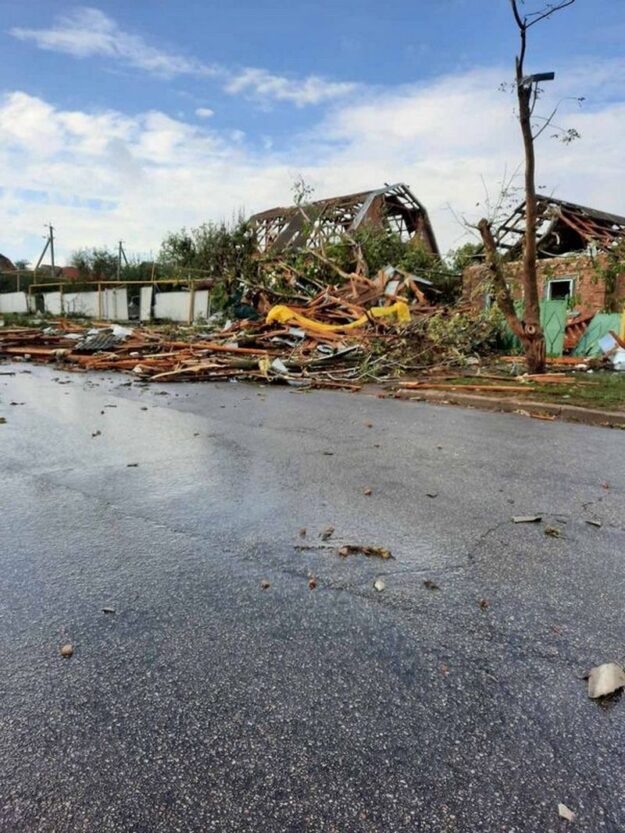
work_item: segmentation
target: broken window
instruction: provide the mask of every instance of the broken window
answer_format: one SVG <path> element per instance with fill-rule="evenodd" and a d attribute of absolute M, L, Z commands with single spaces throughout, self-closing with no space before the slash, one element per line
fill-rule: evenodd
<path fill-rule="evenodd" d="M 566 278 L 564 279 L 552 280 L 547 283 L 547 292 L 546 296 L 547 300 L 567 300 L 572 296 L 574 281 L 572 278 Z"/>

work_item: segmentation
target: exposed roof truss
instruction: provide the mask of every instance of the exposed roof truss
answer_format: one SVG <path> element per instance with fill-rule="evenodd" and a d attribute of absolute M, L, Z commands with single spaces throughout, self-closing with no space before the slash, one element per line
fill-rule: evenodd
<path fill-rule="evenodd" d="M 603 249 L 610 249 L 618 242 L 625 239 L 625 218 L 554 198 L 538 197 L 537 245 L 539 257 L 543 258 L 556 257 L 570 252 L 584 251 L 591 243 Z M 522 203 L 515 211 L 497 230 L 496 241 L 498 248 L 505 253 L 507 259 L 514 260 L 521 257 L 526 223 L 525 203 Z"/>
<path fill-rule="evenodd" d="M 416 238 L 421 240 L 428 251 L 438 256 L 438 246 L 425 207 L 419 202 L 406 185 L 398 184 L 379 189 L 318 201 L 304 205 L 273 209 L 256 214 L 249 220 L 255 228 L 261 251 L 276 254 L 288 249 L 311 248 L 339 241 L 368 223 L 376 227 L 385 227 L 405 240 Z"/>

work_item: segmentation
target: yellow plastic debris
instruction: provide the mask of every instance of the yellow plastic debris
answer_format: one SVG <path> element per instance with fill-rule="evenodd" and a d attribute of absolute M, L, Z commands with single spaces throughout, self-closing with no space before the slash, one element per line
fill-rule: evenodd
<path fill-rule="evenodd" d="M 277 305 L 270 310 L 266 319 L 267 323 L 277 322 L 284 324 L 298 324 L 301 328 L 322 332 L 338 332 L 354 330 L 366 325 L 369 319 L 368 315 L 364 315 L 354 321 L 344 325 L 333 325 L 322 323 L 306 317 L 284 305 Z M 408 323 L 411 317 L 408 305 L 402 301 L 398 301 L 388 307 L 376 307 L 369 310 L 369 315 L 375 318 L 395 318 L 400 323 Z"/>

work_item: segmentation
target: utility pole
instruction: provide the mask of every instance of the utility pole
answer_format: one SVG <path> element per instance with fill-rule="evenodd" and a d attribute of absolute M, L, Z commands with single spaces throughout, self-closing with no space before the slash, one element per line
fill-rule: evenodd
<path fill-rule="evenodd" d="M 53 279 L 56 277 L 55 264 L 54 241 L 54 229 L 52 225 L 53 224 L 49 224 L 49 239 L 50 243 L 51 263 L 51 267 Z"/>
<path fill-rule="evenodd" d="M 46 238 L 46 242 L 40 256 L 34 269 L 34 276 L 36 277 L 37 270 L 40 266 L 47 251 L 50 247 L 51 267 L 53 279 L 56 276 L 55 269 L 54 240 L 54 228 L 52 224 L 48 224 L 48 234 Z"/>
<path fill-rule="evenodd" d="M 123 241 L 120 240 L 118 244 L 117 264 L 116 277 L 118 283 L 121 279 L 122 258 L 123 258 L 125 265 L 128 266 L 128 261 L 123 246 Z"/>

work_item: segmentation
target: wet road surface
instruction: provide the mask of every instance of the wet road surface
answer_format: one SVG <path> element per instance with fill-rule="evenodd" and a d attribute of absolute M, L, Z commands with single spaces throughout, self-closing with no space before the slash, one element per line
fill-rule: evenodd
<path fill-rule="evenodd" d="M 2 365 L 0 384 L 0 548 L 0 830 L 4 833 L 269 831 L 488 833 L 621 833 L 625 828 L 625 696 L 600 706 L 587 698 L 583 673 L 594 664 L 625 657 L 625 436 L 622 432 L 337 393 L 302 393 L 234 384 L 145 387 L 118 375 L 77 375 L 23 365 Z M 337 555 L 335 548 L 296 549 L 321 545 L 320 532 L 335 527 L 330 543 L 387 546 L 394 560 Z M 542 523 L 513 525 L 511 515 L 542 514 Z M 556 813 L 561 801 L 578 816 L 569 826 Z M 71 660 L 59 656 L 65 641 L 75 646 Z M 562 531 L 557 539 L 544 534 L 548 525 Z M 380 593 L 371 586 L 381 576 L 386 586 Z"/>

